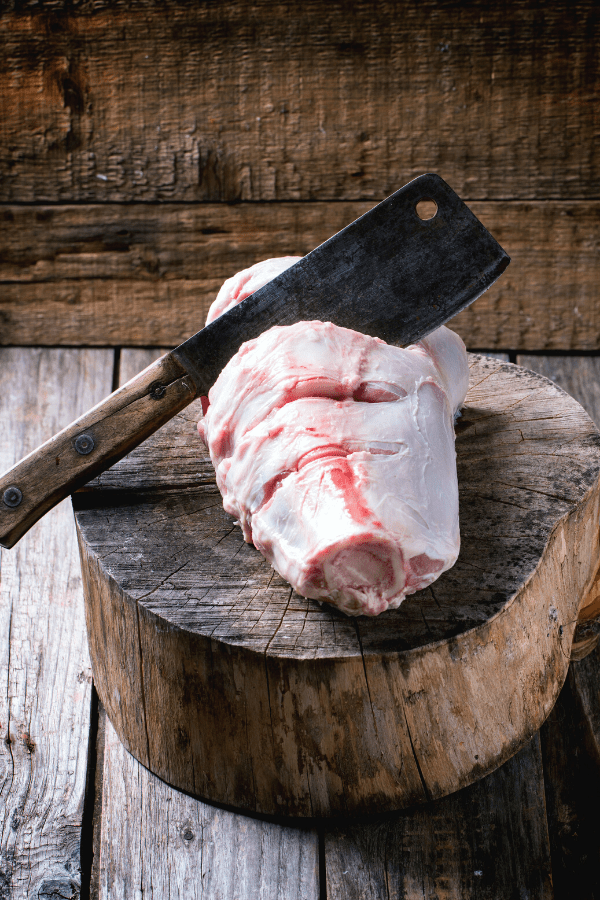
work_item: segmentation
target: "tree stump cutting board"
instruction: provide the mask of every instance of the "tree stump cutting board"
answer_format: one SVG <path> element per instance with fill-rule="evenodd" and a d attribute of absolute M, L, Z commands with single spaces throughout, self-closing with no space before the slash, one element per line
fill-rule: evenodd
<path fill-rule="evenodd" d="M 471 386 L 456 430 L 462 547 L 457 564 L 428 589 L 406 599 L 401 608 L 374 618 L 349 618 L 326 605 L 299 597 L 243 537 L 222 507 L 210 462 L 196 436 L 197 405 L 190 407 L 143 445 L 74 497 L 83 568 L 90 649 L 98 693 L 124 745 L 149 769 L 176 787 L 212 801 L 255 812 L 301 816 L 373 813 L 397 809 L 451 793 L 495 769 L 532 737 L 550 711 L 566 676 L 578 614 L 598 570 L 600 435 L 582 407 L 549 380 L 516 366 L 471 354 Z"/>

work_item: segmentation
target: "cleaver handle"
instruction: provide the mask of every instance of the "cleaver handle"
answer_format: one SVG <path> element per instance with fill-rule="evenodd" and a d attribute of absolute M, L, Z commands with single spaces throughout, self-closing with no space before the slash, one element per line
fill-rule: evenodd
<path fill-rule="evenodd" d="M 0 478 L 0 545 L 11 548 L 30 527 L 55 505 L 124 456 L 196 398 L 196 388 L 192 378 L 171 353 L 167 353 L 112 394 L 31 453 Z"/>

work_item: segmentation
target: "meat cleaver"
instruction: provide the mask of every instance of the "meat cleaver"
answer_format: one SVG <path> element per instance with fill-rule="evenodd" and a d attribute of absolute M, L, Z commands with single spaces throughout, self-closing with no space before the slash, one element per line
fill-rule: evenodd
<path fill-rule="evenodd" d="M 49 509 L 132 450 L 198 396 L 205 395 L 241 344 L 275 325 L 288 325 L 301 320 L 321 319 L 402 345 L 417 341 L 454 316 L 488 289 L 508 265 L 510 258 L 456 194 L 439 176 L 427 173 L 410 182 L 236 306 L 170 352 L 22 460 L 0 478 L 0 545 L 9 548 Z M 434 215 L 425 219 L 419 214 L 422 200 L 433 201 Z"/>

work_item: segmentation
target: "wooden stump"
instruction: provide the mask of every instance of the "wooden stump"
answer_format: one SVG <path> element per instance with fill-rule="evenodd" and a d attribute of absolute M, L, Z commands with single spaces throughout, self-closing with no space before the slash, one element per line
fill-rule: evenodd
<path fill-rule="evenodd" d="M 174 786 L 213 801 L 260 813 L 305 816 L 384 812 L 448 794 L 492 771 L 531 739 L 550 711 L 566 676 L 578 612 L 598 570 L 600 435 L 582 407 L 547 379 L 514 365 L 471 354 L 471 385 L 457 432 L 462 548 L 457 564 L 429 589 L 409 597 L 400 608 L 377 617 L 353 619 L 294 593 L 253 548 L 223 510 L 211 466 L 194 433 L 198 409 L 190 407 L 137 450 L 74 497 L 84 577 L 89 638 L 95 681 L 102 701 L 124 745 L 147 767 Z"/>

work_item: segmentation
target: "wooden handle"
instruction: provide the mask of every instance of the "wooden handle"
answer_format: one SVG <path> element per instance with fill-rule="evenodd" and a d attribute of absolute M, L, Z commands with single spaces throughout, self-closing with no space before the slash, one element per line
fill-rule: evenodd
<path fill-rule="evenodd" d="M 107 398 L 30 454 L 0 478 L 0 545 L 11 548 L 35 522 L 64 498 L 127 454 L 195 398 L 196 390 L 192 379 L 185 370 L 170 354 L 166 354 Z"/>

